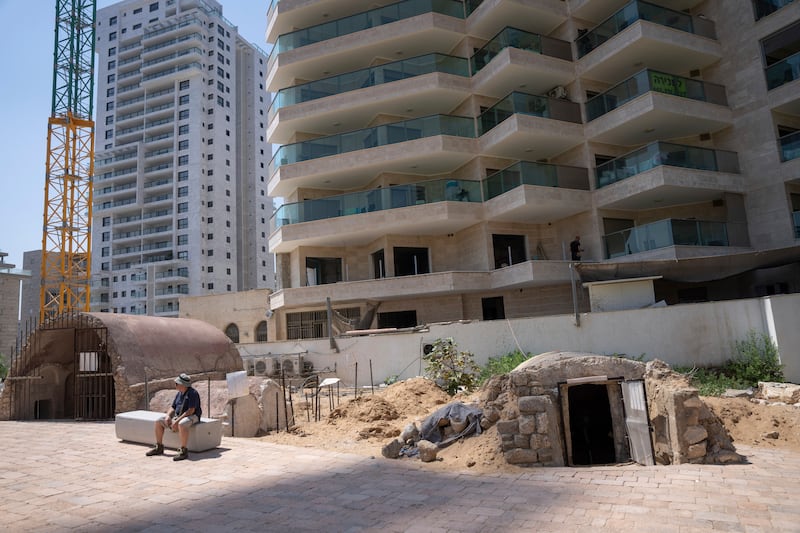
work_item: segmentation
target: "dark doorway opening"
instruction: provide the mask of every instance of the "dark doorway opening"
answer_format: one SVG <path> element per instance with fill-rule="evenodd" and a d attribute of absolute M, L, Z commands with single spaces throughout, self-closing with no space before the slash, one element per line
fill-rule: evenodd
<path fill-rule="evenodd" d="M 398 311 L 394 312 L 378 313 L 378 328 L 400 328 L 413 327 L 417 325 L 417 318 L 415 309 L 410 311 Z"/>
<path fill-rule="evenodd" d="M 605 384 L 585 384 L 568 387 L 569 417 L 569 430 L 572 448 L 571 459 L 572 465 L 594 465 L 615 463 L 616 459 L 611 412 L 607 387 Z"/>
<path fill-rule="evenodd" d="M 503 296 L 494 297 L 482 298 L 482 304 L 483 320 L 496 320 L 505 318 L 504 305 Z"/>
<path fill-rule="evenodd" d="M 430 272 L 427 248 L 403 247 L 393 247 L 395 276 L 402 276 L 424 274 Z"/>
<path fill-rule="evenodd" d="M 525 237 L 521 235 L 492 234 L 495 269 L 502 268 L 515 264 L 525 262 L 527 257 L 525 245 Z"/>

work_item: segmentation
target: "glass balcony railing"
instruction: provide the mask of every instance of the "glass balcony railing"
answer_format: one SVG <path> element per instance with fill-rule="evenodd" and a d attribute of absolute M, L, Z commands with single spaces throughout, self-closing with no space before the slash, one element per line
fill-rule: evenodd
<path fill-rule="evenodd" d="M 753 2 L 755 13 L 755 19 L 758 20 L 782 8 L 791 3 L 794 0 L 753 0 Z"/>
<path fill-rule="evenodd" d="M 272 101 L 269 112 L 270 121 L 280 108 L 363 88 L 370 87 L 436 72 L 452 74 L 458 76 L 469 77 L 469 61 L 464 58 L 435 53 L 385 64 L 314 81 L 286 88 L 279 91 Z"/>
<path fill-rule="evenodd" d="M 571 46 L 569 42 L 559 40 L 510 27 L 506 27 L 494 37 L 471 57 L 470 62 L 473 76 L 506 48 L 514 48 L 551 56 L 572 62 Z"/>
<path fill-rule="evenodd" d="M 793 214 L 793 220 L 794 224 L 795 236 L 796 239 L 800 239 L 800 211 L 794 211 Z"/>
<path fill-rule="evenodd" d="M 393 123 L 282 146 L 277 151 L 270 163 L 270 173 L 280 166 L 365 149 L 399 143 L 421 138 L 445 135 L 474 138 L 475 134 L 474 119 L 469 117 L 435 115 L 426 117 Z"/>
<path fill-rule="evenodd" d="M 448 201 L 482 202 L 480 181 L 444 179 L 430 181 L 375 189 L 282 205 L 271 218 L 271 232 L 284 225 L 327 219 L 349 215 Z"/>
<path fill-rule="evenodd" d="M 603 236 L 606 256 L 607 259 L 673 246 L 729 246 L 727 224 L 722 222 L 674 219 L 667 219 L 627 229 Z"/>
<path fill-rule="evenodd" d="M 482 183 L 485 200 L 489 200 L 516 188 L 522 185 L 568 188 L 574 189 L 589 190 L 588 172 L 587 168 L 561 166 L 551 164 L 521 161 L 489 176 Z"/>
<path fill-rule="evenodd" d="M 726 90 L 724 86 L 651 70 L 643 70 L 601 94 L 595 96 L 586 102 L 586 109 L 587 121 L 593 120 L 625 104 L 631 100 L 651 91 L 727 106 Z"/>
<path fill-rule="evenodd" d="M 627 4 L 593 29 L 577 39 L 576 44 L 579 58 L 586 55 L 637 21 L 642 20 L 665 26 L 704 37 L 716 39 L 715 24 L 707 19 L 692 16 L 682 12 L 673 10 L 638 0 L 633 0 Z"/>
<path fill-rule="evenodd" d="M 798 52 L 778 62 L 773 64 L 766 68 L 766 74 L 768 89 L 771 90 L 793 81 L 800 79 L 800 52 Z"/>
<path fill-rule="evenodd" d="M 661 165 L 673 166 L 701 170 L 734 173 L 740 173 L 737 153 L 733 152 L 688 146 L 664 142 L 655 142 L 635 151 L 607 162 L 596 167 L 597 189 L 612 184 Z"/>
<path fill-rule="evenodd" d="M 523 114 L 577 123 L 581 123 L 580 108 L 578 104 L 562 99 L 554 99 L 548 97 L 517 92 L 513 92 L 485 111 L 479 116 L 478 125 L 480 135 L 484 134 L 514 114 Z"/>
<path fill-rule="evenodd" d="M 278 36 L 273 53 L 277 54 L 301 47 L 391 23 L 426 13 L 434 12 L 462 19 L 465 17 L 463 3 L 457 0 L 407 0 L 396 3 L 288 33 Z"/>
<path fill-rule="evenodd" d="M 785 162 L 793 159 L 800 158 L 800 131 L 796 131 L 778 139 L 781 152 L 781 160 Z"/>

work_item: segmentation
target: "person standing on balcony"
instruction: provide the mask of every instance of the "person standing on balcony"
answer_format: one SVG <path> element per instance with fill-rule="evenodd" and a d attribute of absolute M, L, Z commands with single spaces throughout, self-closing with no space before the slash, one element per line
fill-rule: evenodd
<path fill-rule="evenodd" d="M 576 235 L 575 239 L 570 243 L 571 259 L 574 261 L 581 261 L 581 252 L 584 250 L 581 248 L 580 237 Z"/>

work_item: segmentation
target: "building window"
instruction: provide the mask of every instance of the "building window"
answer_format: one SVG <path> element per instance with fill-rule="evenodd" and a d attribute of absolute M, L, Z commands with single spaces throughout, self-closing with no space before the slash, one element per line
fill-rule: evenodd
<path fill-rule="evenodd" d="M 109 47 L 108 53 L 109 57 L 112 57 L 116 55 L 116 51 L 117 51 L 116 47 L 111 47 L 110 49 Z"/>
<path fill-rule="evenodd" d="M 188 170 L 178 171 L 178 181 L 187 181 L 188 179 Z"/>
<path fill-rule="evenodd" d="M 225 334 L 232 342 L 237 343 L 239 342 L 239 331 L 238 327 L 234 324 L 229 324 L 225 329 Z M 210 283 L 208 288 L 213 288 Z"/>
<path fill-rule="evenodd" d="M 182 218 L 178 219 L 177 224 L 178 229 L 187 229 L 188 227 L 188 219 L 186 218 Z"/>
<path fill-rule="evenodd" d="M 177 191 L 178 197 L 184 197 L 188 196 L 188 186 L 181 186 L 183 187 L 179 187 Z"/>
<path fill-rule="evenodd" d="M 179 135 L 189 134 L 189 126 L 188 124 L 184 124 L 184 125 L 179 126 Z"/>
<path fill-rule="evenodd" d="M 180 166 L 189 164 L 188 163 L 188 155 L 183 155 L 178 158 L 178 165 Z"/>
<path fill-rule="evenodd" d="M 207 284 L 207 288 L 210 290 L 213 290 L 214 288 L 214 283 L 212 282 Z"/>
<path fill-rule="evenodd" d="M 179 90 L 186 90 L 190 88 L 190 80 L 184 80 L 180 82 L 179 86 Z"/>
<path fill-rule="evenodd" d="M 189 110 L 181 110 L 179 113 L 179 120 L 189 119 Z"/>
<path fill-rule="evenodd" d="M 184 213 L 188 212 L 188 203 L 184 202 L 178 204 L 177 209 L 178 213 Z"/>
<path fill-rule="evenodd" d="M 109 20 L 109 26 L 113 26 L 116 25 L 118 20 L 117 16 L 111 16 Z"/>
<path fill-rule="evenodd" d="M 159 7 L 159 3 L 157 2 L 153 3 L 152 2 L 149 6 L 149 11 L 152 12 L 157 11 Z"/>
<path fill-rule="evenodd" d="M 117 37 L 117 32 L 110 32 L 108 36 L 108 40 L 111 41 L 115 41 Z"/>
<path fill-rule="evenodd" d="M 116 60 L 110 60 L 107 65 L 107 69 L 110 70 L 114 69 L 116 66 Z"/>
<path fill-rule="evenodd" d="M 190 96 L 188 94 L 186 95 L 181 95 L 179 98 L 179 105 L 183 105 L 188 104 L 190 100 Z"/>
<path fill-rule="evenodd" d="M 189 147 L 189 141 L 187 140 L 181 140 L 180 142 L 179 140 L 178 149 L 181 150 L 187 150 Z"/>
<path fill-rule="evenodd" d="M 179 235 L 177 239 L 177 244 L 180 245 L 188 245 L 188 235 Z"/>

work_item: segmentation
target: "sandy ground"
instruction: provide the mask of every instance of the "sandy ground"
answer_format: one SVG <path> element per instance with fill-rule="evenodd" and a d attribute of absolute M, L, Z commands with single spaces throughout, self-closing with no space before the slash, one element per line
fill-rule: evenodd
<path fill-rule="evenodd" d="M 331 412 L 328 396 L 321 397 L 321 420 L 315 422 L 313 414 L 304 410 L 302 404 L 297 405 L 296 426 L 288 431 L 274 432 L 258 438 L 264 441 L 303 447 L 322 448 L 377 457 L 381 457 L 381 448 L 397 436 L 411 422 L 419 423 L 437 409 L 453 401 L 468 403 L 477 397 L 450 397 L 429 380 L 422 378 L 414 378 L 385 387 L 361 391 L 358 397 L 333 397 L 334 408 Z M 742 398 L 703 398 L 711 410 L 721 418 L 736 443 L 788 449 L 800 452 L 800 408 L 786 405 L 761 405 Z M 500 449 L 500 438 L 493 427 L 481 434 L 465 438 L 439 451 L 438 461 L 426 464 L 427 468 L 442 470 L 469 470 L 486 473 L 519 471 L 520 467 L 507 464 Z M 413 461 L 419 459 L 404 458 L 398 460 Z"/>

